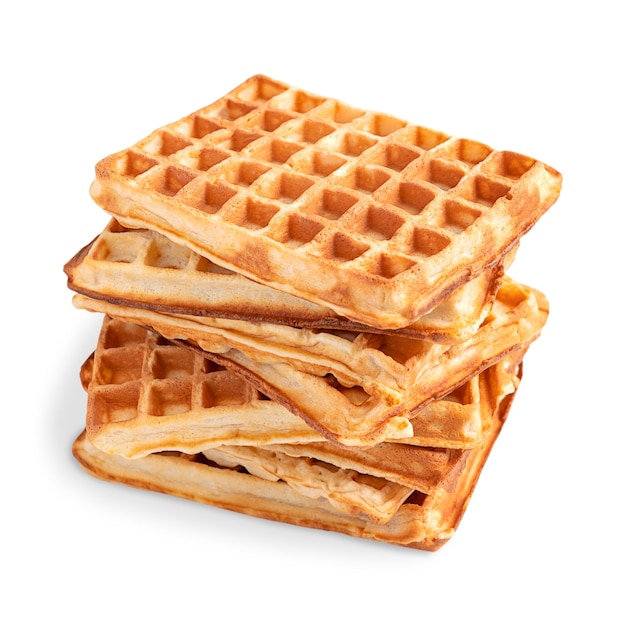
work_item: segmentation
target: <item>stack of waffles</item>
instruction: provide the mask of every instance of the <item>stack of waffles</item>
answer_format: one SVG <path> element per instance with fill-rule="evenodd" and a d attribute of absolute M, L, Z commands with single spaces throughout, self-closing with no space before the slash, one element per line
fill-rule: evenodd
<path fill-rule="evenodd" d="M 434 551 L 454 534 L 520 382 L 523 356 L 545 325 L 549 307 L 543 293 L 515 281 L 507 274 L 522 237 L 557 199 L 562 179 L 556 170 L 534 159 L 418 126 L 392 116 L 357 108 L 257 75 L 212 104 L 165 127 L 97 164 L 91 196 L 112 218 L 104 230 L 64 266 L 76 307 L 101 314 L 103 322 L 96 348 L 80 370 L 87 396 L 86 427 L 74 444 L 74 454 L 87 471 L 100 478 L 171 494 L 264 518 Z"/>

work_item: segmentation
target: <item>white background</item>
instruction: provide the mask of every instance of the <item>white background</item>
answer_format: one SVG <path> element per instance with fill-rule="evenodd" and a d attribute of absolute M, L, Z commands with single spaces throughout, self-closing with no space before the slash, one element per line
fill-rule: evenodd
<path fill-rule="evenodd" d="M 624 335 L 621 299 L 624 283 L 624 43 L 617 3 L 503 2 L 249 2 L 178 2 L 6 2 L 0 10 L 2 226 L 2 475 L 1 562 L 5 575 L 0 620 L 14 625 L 61 618 L 66 624 L 210 623 L 225 615 L 229 623 L 478 623 L 485 624 L 624 623 L 624 434 Z M 456 536 L 438 554 L 423 553 L 324 532 L 271 523 L 172 498 L 105 483 L 85 475 L 71 456 L 70 445 L 84 423 L 85 396 L 78 381 L 78 368 L 94 346 L 100 318 L 73 309 L 62 265 L 109 220 L 88 196 L 95 162 L 163 125 L 209 103 L 255 73 L 263 73 L 311 91 L 543 160 L 563 172 L 564 186 L 560 200 L 525 238 L 510 275 L 547 293 L 552 314 L 541 338 L 529 351 L 521 390 Z"/>

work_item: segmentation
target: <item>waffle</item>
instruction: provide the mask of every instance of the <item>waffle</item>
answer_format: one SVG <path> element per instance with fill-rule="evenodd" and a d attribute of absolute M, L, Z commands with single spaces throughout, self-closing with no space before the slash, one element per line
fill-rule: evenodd
<path fill-rule="evenodd" d="M 560 174 L 538 160 L 508 151 L 497 151 L 477 141 L 457 138 L 387 115 L 358 108 L 296 88 L 264 76 L 252 77 L 212 104 L 159 129 L 128 148 L 99 161 L 90 194 L 98 204 L 127 227 L 152 229 L 222 266 L 263 284 L 334 310 L 338 315 L 380 329 L 407 327 L 433 309 L 459 287 L 496 265 L 557 199 L 561 184 Z"/>
<path fill-rule="evenodd" d="M 100 332 L 97 348 L 81 368 L 81 381 L 88 392 L 86 431 L 94 445 L 106 452 L 131 458 L 165 450 L 175 450 L 191 453 L 219 445 L 259 445 L 275 443 L 317 441 L 321 436 L 283 406 L 271 401 L 243 379 L 206 358 L 187 349 L 172 344 L 152 331 L 105 317 Z"/>
<path fill-rule="evenodd" d="M 319 443 L 325 441 L 321 434 L 281 405 L 270 400 L 249 383 L 203 356 L 166 340 L 153 331 L 104 316 L 97 347 L 81 368 L 81 381 L 88 394 L 86 431 L 93 444 L 106 453 L 136 458 L 155 452 L 174 450 L 191 454 L 220 446 L 265 446 L 283 444 Z M 500 389 L 502 394 L 513 393 L 516 388 L 515 369 L 505 358 L 454 390 L 446 398 L 431 403 L 411 419 L 412 435 L 399 440 L 405 444 L 454 448 L 470 448 L 479 445 L 490 424 L 491 407 L 486 405 L 487 398 L 495 396 L 493 389 Z"/>
<path fill-rule="evenodd" d="M 70 289 L 88 296 L 109 300 L 116 303 L 157 309 L 166 312 L 282 324 L 300 328 L 333 329 L 372 333 L 376 330 L 338 315 L 330 309 L 260 284 L 215 264 L 186 247 L 177 244 L 156 232 L 144 229 L 127 229 L 112 219 L 100 235 L 76 254 L 64 267 Z M 458 343 L 470 337 L 477 329 L 491 307 L 504 272 L 513 260 L 511 253 L 500 263 L 459 288 L 432 311 L 408 327 L 387 331 L 446 344 Z"/>
<path fill-rule="evenodd" d="M 352 512 L 351 503 L 343 503 L 324 497 L 318 497 L 321 488 L 318 481 L 310 491 L 305 490 L 301 482 L 294 488 L 294 480 L 276 480 L 276 476 L 265 469 L 254 474 L 244 470 L 240 463 L 233 460 L 220 458 L 217 463 L 208 459 L 212 454 L 156 453 L 137 459 L 127 459 L 119 455 L 105 453 L 93 445 L 84 432 L 74 443 L 73 453 L 86 471 L 101 479 L 181 497 L 238 512 L 280 522 L 344 533 L 349 535 L 396 544 L 412 548 L 434 551 L 444 545 L 453 535 L 464 513 L 483 466 L 506 418 L 513 394 L 492 398 L 495 407 L 491 426 L 482 445 L 463 453 L 463 463 L 453 464 L 440 478 L 440 485 L 448 479 L 451 484 L 448 489 L 434 489 L 429 494 L 414 490 L 407 496 L 406 491 L 383 482 L 379 495 L 368 508 L 379 513 L 381 521 L 371 520 L 377 513 Z M 370 487 L 382 484 L 370 481 Z M 377 501 L 382 499 L 385 504 L 381 507 Z M 395 510 L 389 519 L 390 509 Z"/>
<path fill-rule="evenodd" d="M 303 419 L 326 439 L 350 446 L 370 446 L 385 440 L 411 436 L 412 429 L 409 418 L 433 401 L 446 396 L 462 384 L 512 351 L 527 346 L 539 336 L 547 316 L 548 305 L 543 294 L 506 278 L 483 325 L 468 341 L 451 346 L 381 334 L 362 334 L 346 337 L 345 333 L 329 331 L 319 333 L 277 325 L 265 325 L 229 320 L 212 320 L 209 326 L 206 318 L 174 315 L 92 299 L 78 294 L 73 297 L 76 307 L 106 314 L 122 321 L 148 326 L 165 337 L 195 348 L 212 360 L 244 376 L 265 394 Z"/>

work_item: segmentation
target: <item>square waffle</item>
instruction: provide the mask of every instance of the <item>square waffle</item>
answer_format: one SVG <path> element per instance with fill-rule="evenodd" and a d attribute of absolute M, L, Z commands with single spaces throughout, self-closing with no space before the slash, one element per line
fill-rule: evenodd
<path fill-rule="evenodd" d="M 330 309 L 260 284 L 215 264 L 186 247 L 175 243 L 155 231 L 125 228 L 112 219 L 102 232 L 64 265 L 70 289 L 85 295 L 124 304 L 183 314 L 281 324 L 301 328 L 331 329 L 372 332 L 377 330 L 338 315 Z M 432 311 L 407 327 L 385 331 L 446 344 L 460 343 L 474 333 L 490 309 L 504 272 L 513 260 L 512 252 L 498 264 L 456 290 Z"/>
<path fill-rule="evenodd" d="M 81 368 L 81 381 L 87 393 L 86 432 L 91 442 L 104 452 L 135 459 L 156 452 L 175 450 L 191 454 L 220 446 L 265 446 L 325 442 L 319 433 L 281 405 L 272 401 L 243 379 L 196 352 L 170 342 L 152 330 L 104 316 L 97 347 Z M 490 416 L 494 409 L 488 399 L 514 393 L 517 386 L 517 363 L 523 354 L 516 352 L 513 359 L 504 359 L 454 390 L 442 400 L 432 402 L 411 418 L 412 434 L 398 442 L 422 447 L 469 448 L 479 446 L 490 426 Z"/>
<path fill-rule="evenodd" d="M 92 199 L 126 226 L 154 229 L 217 264 L 261 283 L 332 309 L 339 315 L 382 330 L 408 326 L 437 306 L 448 294 L 498 263 L 556 200 L 560 191 L 561 174 L 536 159 L 508 151 L 497 151 L 477 141 L 456 138 L 385 114 L 364 110 L 261 76 L 253 76 L 214 103 L 161 128 L 135 144 L 98 162 L 91 190 Z"/>
<path fill-rule="evenodd" d="M 201 354 L 250 380 L 259 390 L 303 419 L 325 438 L 348 446 L 369 446 L 385 440 L 412 436 L 411 417 L 430 403 L 447 395 L 474 376 L 513 351 L 526 347 L 539 336 L 548 315 L 548 305 L 542 293 L 517 283 L 506 277 L 489 314 L 478 331 L 466 342 L 450 346 L 379 333 L 347 334 L 341 331 L 315 332 L 283 326 L 170 314 L 137 307 L 131 307 L 75 295 L 74 302 L 77 307 L 106 314 L 121 321 L 150 327 L 160 335 L 199 350 Z"/>

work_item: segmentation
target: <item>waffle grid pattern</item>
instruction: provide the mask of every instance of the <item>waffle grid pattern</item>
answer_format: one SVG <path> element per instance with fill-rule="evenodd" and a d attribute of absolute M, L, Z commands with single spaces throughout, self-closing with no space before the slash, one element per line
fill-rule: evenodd
<path fill-rule="evenodd" d="M 94 260 L 114 264 L 131 264 L 135 263 L 141 268 L 141 272 L 149 272 L 151 268 L 185 270 L 191 273 L 203 273 L 236 276 L 235 272 L 217 265 L 186 247 L 170 241 L 166 238 L 142 229 L 133 230 L 125 228 L 113 220 L 99 236 L 89 251 L 88 256 Z M 120 265 L 119 271 L 123 271 L 123 265 Z"/>
<path fill-rule="evenodd" d="M 155 196 L 166 205 L 172 201 L 187 211 L 204 213 L 278 244 L 339 265 L 390 280 L 443 251 L 473 224 L 484 222 L 501 200 L 512 200 L 520 180 L 539 163 L 533 159 L 511 152 L 498 152 L 479 142 L 456 138 L 388 115 L 356 109 L 331 98 L 323 98 L 264 77 L 254 77 L 215 103 L 157 131 L 130 148 L 103 160 L 99 165 L 100 177 L 117 177 L 140 192 Z"/>
<path fill-rule="evenodd" d="M 190 350 L 186 350 L 174 345 L 153 331 L 105 317 L 102 328 L 99 348 L 95 354 L 94 377 L 90 383 L 88 415 L 99 423 L 110 423 L 146 419 L 153 421 L 176 417 L 194 410 L 242 404 L 256 400 L 268 400 L 250 385 L 224 368 Z"/>

